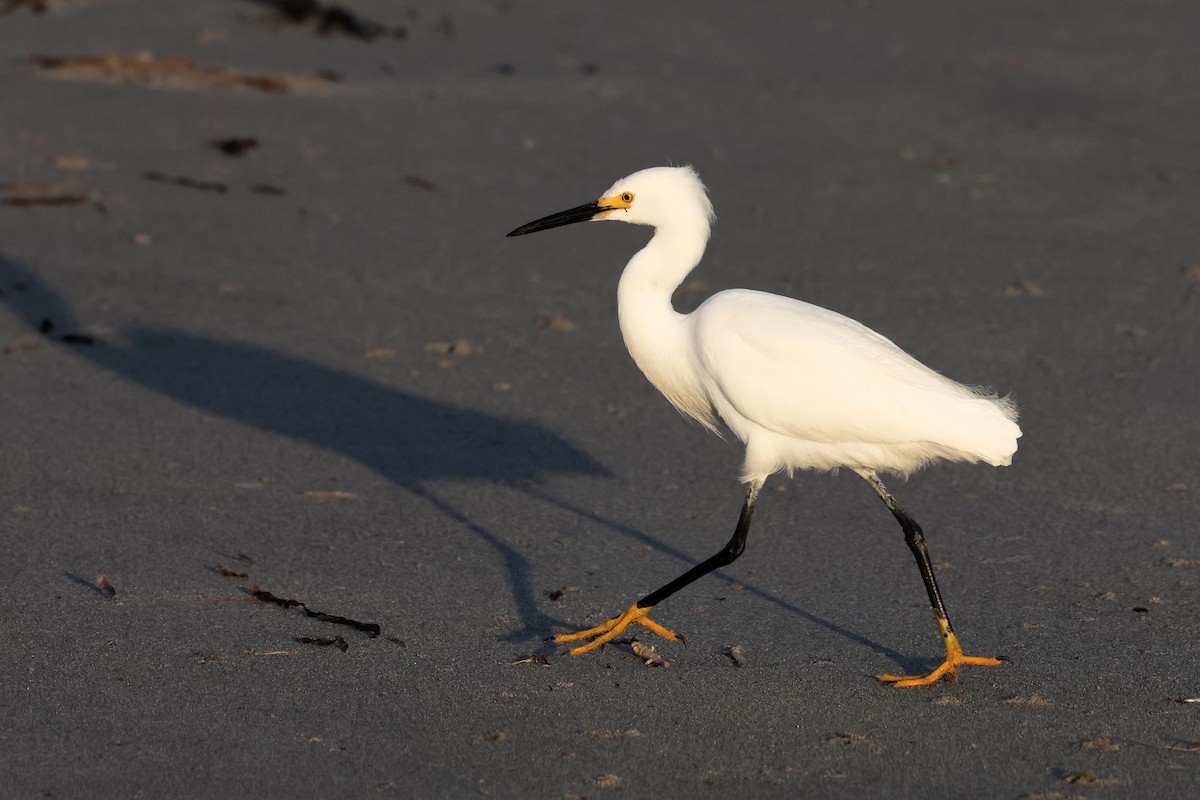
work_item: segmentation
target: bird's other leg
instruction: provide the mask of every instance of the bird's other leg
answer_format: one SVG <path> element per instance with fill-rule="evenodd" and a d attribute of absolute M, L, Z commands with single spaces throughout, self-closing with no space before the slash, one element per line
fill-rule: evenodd
<path fill-rule="evenodd" d="M 705 575 L 730 564 L 744 552 L 755 503 L 762 485 L 762 480 L 750 484 L 734 535 L 722 550 L 636 602 L 619 615 L 596 627 L 570 634 L 555 636 L 552 641 L 559 643 L 587 639 L 593 640 L 569 651 L 568 655 L 578 655 L 601 646 L 611 640 L 633 623 L 641 625 L 670 641 L 683 640 L 683 637 L 649 619 L 648 614 L 654 606 Z"/>
<path fill-rule="evenodd" d="M 994 658 L 965 656 L 953 630 L 937 584 L 924 535 L 920 527 L 895 500 L 873 470 L 858 470 L 859 474 L 871 485 L 900 524 L 904 532 L 906 543 L 916 559 L 944 645 L 946 656 L 942 664 L 927 675 L 919 676 L 897 676 L 886 674 L 877 677 L 881 681 L 899 687 L 928 685 L 942 678 L 954 680 L 961 665 L 999 666 L 1002 662 Z"/>

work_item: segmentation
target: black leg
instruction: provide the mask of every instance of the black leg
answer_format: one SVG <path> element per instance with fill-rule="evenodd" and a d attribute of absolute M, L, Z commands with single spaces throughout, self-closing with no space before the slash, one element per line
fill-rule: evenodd
<path fill-rule="evenodd" d="M 703 576 L 732 563 L 744 552 L 754 507 L 762 484 L 752 484 L 746 496 L 735 532 L 723 549 L 717 553 L 657 590 L 647 595 L 636 603 L 637 608 L 647 609 L 654 606 Z"/>
<path fill-rule="evenodd" d="M 569 651 L 568 655 L 578 655 L 601 646 L 618 635 L 632 623 L 640 625 L 670 641 L 682 640 L 678 634 L 661 626 L 649 619 L 648 614 L 655 605 L 703 576 L 736 560 L 744 551 L 754 507 L 762 482 L 750 485 L 734 535 L 721 551 L 687 571 L 679 577 L 633 604 L 622 613 L 602 624 L 586 630 L 554 637 L 554 641 L 560 643 L 588 639 L 592 641 Z"/>
<path fill-rule="evenodd" d="M 960 644 L 952 628 L 937 585 L 924 536 L 919 526 L 899 505 L 880 480 L 873 470 L 856 470 L 870 484 L 903 528 L 907 545 L 914 555 L 924 583 L 939 630 L 946 656 L 942 664 L 927 675 L 911 676 L 879 675 L 879 680 L 897 687 L 925 686 L 941 679 L 953 679 L 962 665 L 999 666 L 1001 661 L 994 658 L 970 656 L 964 655 Z"/>
<path fill-rule="evenodd" d="M 952 631 L 944 604 L 938 588 L 924 535 L 919 526 L 896 501 L 875 473 L 871 472 L 859 472 L 871 485 L 900 524 L 905 534 L 905 541 L 915 558 L 927 592 L 935 618 L 946 623 L 946 630 Z"/>

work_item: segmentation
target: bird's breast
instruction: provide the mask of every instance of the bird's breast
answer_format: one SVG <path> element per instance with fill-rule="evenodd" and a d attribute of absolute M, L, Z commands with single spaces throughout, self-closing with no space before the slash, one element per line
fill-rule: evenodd
<path fill-rule="evenodd" d="M 631 342 L 627 336 L 626 343 L 633 360 L 649 381 L 677 410 L 712 430 L 717 430 L 717 416 L 711 401 L 699 380 L 689 352 L 685 349 L 672 346 L 661 340 L 657 345 L 636 340 Z"/>
<path fill-rule="evenodd" d="M 640 297 L 636 303 L 625 302 L 620 304 L 619 315 L 621 330 L 627 348 L 635 363 L 654 387 L 680 412 L 715 432 L 717 425 L 717 414 L 702 382 L 687 317 L 674 311 L 667 297 L 656 302 L 647 297 Z"/>

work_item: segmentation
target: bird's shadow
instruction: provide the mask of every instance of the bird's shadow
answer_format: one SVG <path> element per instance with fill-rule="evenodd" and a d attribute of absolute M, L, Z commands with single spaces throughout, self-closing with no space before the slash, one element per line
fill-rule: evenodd
<path fill-rule="evenodd" d="M 418 396 L 347 373 L 247 344 L 219 340 L 159 327 L 143 326 L 123 330 L 120 344 L 97 339 L 93 346 L 75 347 L 76 354 L 136 384 L 222 417 L 348 456 L 418 496 L 486 542 L 503 562 L 520 626 L 501 638 L 509 643 L 543 639 L 567 623 L 544 614 L 527 558 L 484 523 L 472 519 L 432 492 L 429 484 L 441 478 L 476 480 L 520 486 L 526 495 L 635 539 L 691 565 L 697 560 L 641 531 L 611 521 L 554 497 L 536 487 L 548 475 L 610 477 L 610 473 L 585 453 L 541 426 Z M 46 332 L 45 320 L 51 320 L 55 336 L 76 331 L 78 323 L 69 306 L 31 271 L 0 255 L 0 287 L 10 287 L 5 304 L 22 317 L 31 330 Z M 751 586 L 757 596 L 908 667 L 913 660 L 869 639 Z"/>
<path fill-rule="evenodd" d="M 610 473 L 581 450 L 539 425 L 422 397 L 354 375 L 243 343 L 224 341 L 160 327 L 142 326 L 123 329 L 118 341 L 74 336 L 73 353 L 134 383 L 216 415 L 350 457 L 426 501 L 488 543 L 504 565 L 521 624 L 507 639 L 545 638 L 554 627 L 565 624 L 542 613 L 527 558 L 484 523 L 470 519 L 434 493 L 430 486 L 439 479 L 479 480 L 496 483 L 537 482 L 550 475 L 570 474 L 605 477 Z M 69 306 L 29 270 L 0 255 L 0 287 L 4 287 L 4 304 L 23 318 L 29 328 L 57 341 L 76 332 L 79 324 Z"/>

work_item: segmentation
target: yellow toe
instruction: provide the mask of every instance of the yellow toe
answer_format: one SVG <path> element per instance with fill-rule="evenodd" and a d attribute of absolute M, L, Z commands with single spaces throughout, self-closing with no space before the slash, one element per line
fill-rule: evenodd
<path fill-rule="evenodd" d="M 562 643 L 591 638 L 592 641 L 568 651 L 568 655 L 578 655 L 600 647 L 622 633 L 629 625 L 635 623 L 670 641 L 682 640 L 679 635 L 649 619 L 648 615 L 652 607 L 640 607 L 635 603 L 619 615 L 598 626 L 574 633 L 558 635 L 553 638 L 554 643 Z"/>
<path fill-rule="evenodd" d="M 935 669 L 926 675 L 904 676 L 885 674 L 877 676 L 878 681 L 902 688 L 930 685 L 940 680 L 954 681 L 959 668 L 967 665 L 995 667 L 1001 665 L 1002 661 L 995 658 L 964 655 L 956 635 L 949 629 L 949 625 L 943 620 L 938 620 L 946 650 L 946 659 Z"/>

